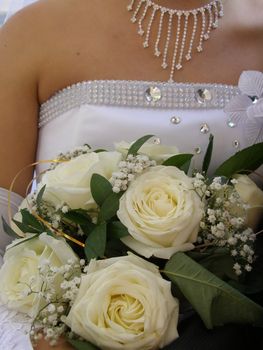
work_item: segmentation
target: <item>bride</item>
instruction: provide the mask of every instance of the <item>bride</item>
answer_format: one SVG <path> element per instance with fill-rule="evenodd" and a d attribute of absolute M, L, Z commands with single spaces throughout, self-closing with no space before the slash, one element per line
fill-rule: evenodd
<path fill-rule="evenodd" d="M 153 1 L 128 0 L 40 0 L 12 16 L 0 31 L 0 143 L 0 159 L 5 170 L 0 173 L 0 196 L 2 212 L 6 211 L 7 190 L 12 180 L 19 171 L 36 160 L 51 159 L 61 152 L 86 142 L 94 147 L 109 147 L 116 141 L 132 141 L 145 134 L 157 134 L 156 142 L 176 145 L 181 152 L 195 153 L 194 166 L 199 167 L 211 132 L 215 137 L 214 168 L 224 160 L 239 150 L 262 139 L 257 127 L 248 125 L 244 112 L 248 106 L 241 97 L 235 107 L 230 101 L 241 93 L 244 85 L 256 90 L 260 80 L 262 93 L 263 78 L 260 72 L 245 72 L 242 76 L 239 90 L 237 86 L 242 71 L 263 71 L 262 24 L 263 3 L 259 0 L 210 1 L 206 0 L 160 0 Z M 0 308 L 0 339 L 2 349 L 28 350 L 32 347 L 15 326 L 13 320 L 4 320 L 9 311 Z M 29 167 L 16 181 L 12 198 L 14 210 L 19 203 L 32 176 L 32 172 Z M 251 103 L 263 96 L 251 95 Z M 6 239 L 1 237 L 1 249 L 7 244 Z M 206 334 L 199 328 L 200 334 Z M 37 171 L 43 170 L 38 166 Z"/>

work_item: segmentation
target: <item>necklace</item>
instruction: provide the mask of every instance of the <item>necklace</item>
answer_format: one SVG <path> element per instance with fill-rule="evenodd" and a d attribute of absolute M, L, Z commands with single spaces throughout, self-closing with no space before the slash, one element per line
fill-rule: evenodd
<path fill-rule="evenodd" d="M 194 48 L 200 53 L 203 51 L 203 45 L 204 41 L 209 39 L 211 31 L 218 28 L 219 18 L 223 16 L 223 7 L 222 0 L 216 0 L 210 1 L 207 5 L 191 10 L 181 10 L 173 9 L 161 6 L 150 0 L 131 0 L 126 9 L 132 12 L 131 21 L 138 24 L 138 34 L 144 38 L 143 47 L 148 49 L 151 36 L 155 36 L 154 51 L 154 56 L 158 57 L 162 55 L 162 62 L 161 66 L 164 70 L 170 67 L 170 73 L 169 82 L 173 82 L 175 70 L 180 70 L 183 66 L 183 62 L 191 60 Z M 168 55 L 172 47 L 172 59 L 170 63 L 168 61 Z M 157 32 L 152 30 L 155 21 L 157 21 Z M 149 16 L 146 15 L 150 12 Z"/>

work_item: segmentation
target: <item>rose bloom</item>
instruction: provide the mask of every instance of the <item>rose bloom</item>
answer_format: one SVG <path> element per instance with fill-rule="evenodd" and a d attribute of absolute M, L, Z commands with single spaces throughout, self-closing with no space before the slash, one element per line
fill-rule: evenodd
<path fill-rule="evenodd" d="M 151 160 L 155 160 L 158 164 L 160 164 L 167 159 L 174 155 L 178 154 L 179 152 L 177 147 L 173 146 L 168 146 L 160 144 L 154 144 L 149 141 L 145 143 L 144 143 L 140 149 L 139 150 L 138 154 L 142 154 L 148 156 Z M 121 152 L 125 157 L 127 154 L 129 149 L 132 144 L 133 143 L 128 143 L 124 141 L 117 143 L 115 143 L 115 149 L 119 152 Z"/>
<path fill-rule="evenodd" d="M 15 246 L 14 245 L 28 238 L 18 239 L 8 246 L 4 258 L 4 263 L 0 270 L 0 278 L 1 282 L 0 297 L 1 302 L 9 308 L 28 314 L 31 317 L 35 317 L 39 311 L 46 303 L 40 293 L 43 282 L 39 272 L 39 267 L 43 261 L 49 261 L 49 266 L 58 267 L 67 264 L 68 260 L 78 261 L 78 259 L 73 251 L 67 243 L 62 239 L 56 239 L 43 232 L 40 236 Z M 55 280 L 52 285 L 60 294 L 60 284 L 62 276 L 56 276 Z M 27 295 L 30 291 L 29 286 L 35 293 Z"/>
<path fill-rule="evenodd" d="M 128 229 L 130 236 L 124 237 L 122 240 L 127 246 L 139 254 L 148 258 L 153 255 L 160 258 L 169 259 L 176 251 L 187 251 L 194 248 L 193 244 L 197 239 L 200 221 L 203 214 L 203 205 L 199 196 L 193 191 L 192 179 L 176 167 L 168 166 L 156 166 L 149 169 L 134 180 L 121 198 L 119 210 L 117 214 L 119 219 Z"/>
<path fill-rule="evenodd" d="M 235 175 L 234 179 L 235 178 L 238 182 L 234 186 L 241 198 L 245 203 L 249 205 L 247 212 L 247 218 L 246 222 L 248 226 L 255 230 L 257 227 L 263 214 L 263 191 L 246 175 Z"/>
<path fill-rule="evenodd" d="M 118 169 L 118 164 L 122 158 L 121 154 L 117 152 L 98 152 L 100 153 L 91 152 L 77 157 L 67 162 L 59 164 L 54 170 L 47 171 L 43 176 L 38 188 L 42 188 L 46 184 L 46 189 L 44 193 L 43 199 L 52 203 L 56 206 L 65 203 L 69 205 L 71 209 L 87 209 L 97 207 L 91 194 L 90 187 L 90 181 L 93 174 L 96 173 L 101 175 L 110 180 L 112 173 Z"/>
<path fill-rule="evenodd" d="M 134 255 L 125 256 L 98 261 L 92 260 L 89 265 L 87 274 L 82 276 L 79 293 L 67 317 L 66 322 L 75 333 L 102 349 L 142 350 L 162 348 L 178 337 L 177 329 L 179 305 L 177 300 L 171 294 L 171 283 L 163 279 L 159 273 L 158 267 Z"/>

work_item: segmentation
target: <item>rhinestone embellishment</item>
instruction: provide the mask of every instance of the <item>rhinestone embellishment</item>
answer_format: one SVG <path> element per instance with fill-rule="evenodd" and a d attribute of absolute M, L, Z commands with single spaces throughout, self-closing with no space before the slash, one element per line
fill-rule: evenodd
<path fill-rule="evenodd" d="M 170 119 L 171 123 L 177 125 L 181 122 L 181 118 L 179 117 L 174 117 L 176 116 L 173 117 Z"/>
<path fill-rule="evenodd" d="M 200 128 L 200 132 L 203 134 L 207 134 L 210 130 L 209 126 L 207 126 L 209 125 L 205 123 L 201 125 Z"/>
<path fill-rule="evenodd" d="M 213 97 L 212 94 L 211 90 L 210 90 L 206 88 L 201 88 L 197 90 L 196 89 L 195 96 L 198 103 L 203 104 L 203 103 L 211 101 Z"/>
<path fill-rule="evenodd" d="M 228 120 L 227 123 L 228 127 L 232 128 L 236 127 L 236 122 L 235 124 L 232 120 Z"/>
<path fill-rule="evenodd" d="M 197 154 L 201 154 L 202 151 L 201 147 L 196 147 L 194 150 L 195 153 Z"/>
<path fill-rule="evenodd" d="M 150 87 L 146 90 L 145 95 L 147 101 L 150 102 L 156 102 L 160 100 L 162 96 L 160 88 L 159 88 L 155 86 L 156 87 Z"/>
<path fill-rule="evenodd" d="M 153 143 L 157 145 L 161 144 L 161 139 L 157 137 L 155 139 L 154 137 Z"/>
<path fill-rule="evenodd" d="M 216 84 L 205 84 L 203 85 L 176 83 L 171 84 L 165 83 L 134 81 L 103 80 L 99 81 L 88 81 L 74 84 L 60 91 L 48 100 L 42 104 L 40 109 L 39 128 L 45 125 L 62 114 L 74 108 L 87 104 L 98 105 L 125 106 L 148 108 L 151 103 L 151 108 L 176 109 L 184 109 L 188 108 L 195 109 L 221 109 L 235 96 L 240 94 L 238 88 L 233 86 Z M 211 89 L 213 92 L 213 99 L 203 104 L 196 101 L 196 90 L 201 88 L 204 89 Z M 161 91 L 161 96 L 160 100 L 154 103 L 147 100 L 145 94 L 149 86 L 156 87 L 158 83 Z"/>
<path fill-rule="evenodd" d="M 233 147 L 235 148 L 239 148 L 239 146 L 240 144 L 238 140 L 234 140 L 233 143 Z"/>

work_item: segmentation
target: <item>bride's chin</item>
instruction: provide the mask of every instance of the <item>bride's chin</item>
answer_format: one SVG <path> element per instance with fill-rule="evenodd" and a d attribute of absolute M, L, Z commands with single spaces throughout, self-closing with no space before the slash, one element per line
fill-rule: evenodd
<path fill-rule="evenodd" d="M 34 350 L 74 350 L 74 349 L 65 339 L 61 338 L 59 341 L 57 346 L 50 346 L 48 342 L 43 339 L 39 340 L 37 344 L 34 348 Z"/>

